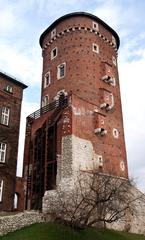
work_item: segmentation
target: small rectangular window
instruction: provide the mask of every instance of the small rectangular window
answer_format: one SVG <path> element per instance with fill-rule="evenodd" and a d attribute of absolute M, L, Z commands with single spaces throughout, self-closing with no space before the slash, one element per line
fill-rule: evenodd
<path fill-rule="evenodd" d="M 6 145 L 7 147 L 6 143 L 4 143 L 0 142 L 0 163 L 4 163 L 5 162 L 6 154 Z"/>
<path fill-rule="evenodd" d="M 51 38 L 55 37 L 56 35 L 56 29 L 53 29 L 51 32 Z"/>
<path fill-rule="evenodd" d="M 3 180 L 0 180 L 0 202 L 2 202 L 3 189 Z"/>
<path fill-rule="evenodd" d="M 114 36 L 112 36 L 112 42 L 115 46 L 116 44 L 116 40 Z"/>
<path fill-rule="evenodd" d="M 57 55 L 58 50 L 56 46 L 55 48 L 51 50 L 51 60 L 55 58 Z"/>
<path fill-rule="evenodd" d="M 119 133 L 117 129 L 113 128 L 112 133 L 113 131 L 113 137 L 117 139 L 119 138 Z"/>
<path fill-rule="evenodd" d="M 46 73 L 44 77 L 44 88 L 45 88 L 50 85 L 51 81 L 51 78 L 50 71 Z"/>
<path fill-rule="evenodd" d="M 49 100 L 48 95 L 47 95 L 43 97 L 42 102 L 42 107 L 46 106 L 47 104 L 48 106 Z"/>
<path fill-rule="evenodd" d="M 103 167 L 103 159 L 102 155 L 97 155 L 98 168 L 99 167 Z"/>
<path fill-rule="evenodd" d="M 7 85 L 5 90 L 10 93 L 14 92 L 13 91 L 13 90 L 12 86 L 8 85 Z"/>
<path fill-rule="evenodd" d="M 1 123 L 5 125 L 8 125 L 9 124 L 9 120 L 10 110 L 8 107 L 3 107 L 2 110 L 1 119 Z"/>
<path fill-rule="evenodd" d="M 99 30 L 99 26 L 97 22 L 92 22 L 92 28 L 97 31 Z"/>
<path fill-rule="evenodd" d="M 92 48 L 93 52 L 100 54 L 99 53 L 99 46 L 97 44 L 93 43 Z"/>
<path fill-rule="evenodd" d="M 57 79 L 61 79 L 61 78 L 65 77 L 66 71 L 66 63 L 63 63 L 57 66 Z"/>

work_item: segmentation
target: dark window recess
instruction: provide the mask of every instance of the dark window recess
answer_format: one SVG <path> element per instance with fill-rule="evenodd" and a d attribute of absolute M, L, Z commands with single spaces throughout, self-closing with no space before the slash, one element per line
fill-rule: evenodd
<path fill-rule="evenodd" d="M 13 93 L 13 87 L 9 85 L 7 85 L 4 90 L 10 93 Z"/>
<path fill-rule="evenodd" d="M 59 97 L 59 105 L 60 107 L 63 106 L 64 103 L 66 99 L 64 93 L 61 93 Z"/>
<path fill-rule="evenodd" d="M 32 157 L 33 165 L 32 184 L 31 188 L 32 190 L 32 197 L 31 208 L 34 209 L 41 209 L 42 207 L 42 198 L 44 195 L 44 180 L 45 167 L 44 169 L 45 163 L 45 154 L 46 138 L 46 134 L 44 130 L 44 128 L 41 128 L 36 131 L 36 133 L 35 138 L 33 142 L 34 145 L 33 146 L 34 151 L 31 151 L 30 156 L 31 159 Z"/>
<path fill-rule="evenodd" d="M 57 52 L 56 47 L 54 50 L 53 48 L 53 54 L 52 52 L 54 58 L 55 56 L 56 58 Z"/>
<path fill-rule="evenodd" d="M 48 191 L 49 190 L 55 189 L 56 185 L 56 177 L 57 169 L 57 165 L 56 161 L 52 163 L 49 163 L 47 166 L 47 187 L 46 185 Z"/>
<path fill-rule="evenodd" d="M 46 190 L 50 190 L 55 188 L 56 184 L 57 165 L 56 158 L 56 140 L 57 132 L 56 134 L 57 126 L 56 124 L 52 126 L 48 129 L 47 147 L 47 161 L 46 178 Z"/>
<path fill-rule="evenodd" d="M 60 77 L 63 77 L 64 75 L 64 65 L 61 65 L 60 68 Z"/>

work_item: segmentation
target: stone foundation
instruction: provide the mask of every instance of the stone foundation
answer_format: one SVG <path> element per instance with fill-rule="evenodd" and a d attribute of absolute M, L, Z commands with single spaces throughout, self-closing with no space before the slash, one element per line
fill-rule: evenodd
<path fill-rule="evenodd" d="M 23 213 L 19 213 L 14 215 L 4 216 L 0 216 L 0 236 L 4 235 L 10 232 L 12 232 L 14 231 L 30 225 L 36 223 L 44 222 L 44 218 L 42 213 L 37 212 L 33 211 L 27 212 L 29 211 L 27 211 Z"/>
<path fill-rule="evenodd" d="M 53 206 L 54 210 L 59 209 L 60 205 L 59 197 L 61 193 L 64 194 L 65 198 L 69 197 L 69 192 L 71 193 L 70 195 L 71 197 L 73 192 L 77 185 L 77 173 L 80 177 L 80 172 L 84 172 L 89 171 L 93 169 L 97 169 L 98 167 L 96 159 L 96 155 L 93 149 L 92 143 L 87 140 L 79 138 L 73 135 L 69 135 L 62 138 L 62 149 L 61 154 L 59 157 L 58 169 L 57 180 L 57 186 L 56 190 L 46 191 L 43 200 L 43 212 L 45 215 L 47 220 L 49 221 L 53 220 L 56 216 L 51 216 Z M 145 195 L 143 195 L 141 199 L 140 196 L 143 194 L 139 190 L 132 186 L 132 193 L 133 199 L 138 199 L 134 203 L 134 212 L 127 212 L 125 217 L 113 223 L 107 225 L 108 228 L 112 228 L 117 230 L 133 232 L 134 233 L 145 234 Z M 55 211 L 53 211 L 54 215 L 55 215 Z"/>
<path fill-rule="evenodd" d="M 113 223 L 107 224 L 107 228 L 123 231 L 131 232 L 132 233 L 145 234 L 145 195 L 142 194 L 139 190 L 134 187 L 132 187 L 132 198 L 134 199 L 138 199 L 133 202 L 133 206 L 131 211 L 127 210 L 126 213 L 125 217 L 124 217 Z M 73 180 L 75 180 L 70 178 L 71 179 L 62 179 L 65 181 L 61 181 L 61 185 L 58 185 L 57 190 L 46 191 L 43 200 L 43 212 L 45 215 L 46 221 L 52 221 L 56 218 L 62 217 L 61 216 L 60 208 L 61 209 L 60 203 L 61 205 L 60 197 L 65 199 L 66 202 L 71 202 L 73 195 L 76 184 Z M 70 196 L 69 194 L 70 191 Z M 67 210 L 69 209 L 68 207 Z"/>
<path fill-rule="evenodd" d="M 133 189 L 132 189 L 134 197 L 138 198 L 134 203 L 134 210 L 132 213 L 128 212 L 125 217 L 119 220 L 118 221 L 111 224 L 108 224 L 107 227 L 110 228 L 117 230 L 123 231 L 127 231 L 132 233 L 145 234 L 145 195 L 138 190 L 137 188 L 133 187 Z M 140 198 L 141 194 L 143 196 Z"/>
<path fill-rule="evenodd" d="M 0 236 L 1 236 L 14 231 L 30 225 L 36 223 L 47 222 L 45 221 L 49 222 L 53 221 L 56 216 L 52 215 L 51 214 L 51 207 L 52 207 L 51 203 L 56 203 L 52 206 L 54 207 L 55 204 L 56 209 L 59 208 L 60 203 L 58 199 L 58 194 L 57 190 L 52 190 L 46 192 L 43 199 L 43 213 L 41 213 L 34 211 L 28 211 L 21 213 L 5 216 L 0 216 Z M 126 216 L 123 218 L 113 223 L 109 224 L 107 224 L 107 228 L 135 233 L 141 234 L 145 234 L 145 195 L 142 196 L 142 198 L 139 198 L 142 194 L 139 190 L 133 187 L 132 190 L 134 197 L 138 198 L 139 199 L 134 202 L 134 212 L 127 212 Z M 64 179 L 63 186 L 59 185 L 59 191 L 62 190 L 73 191 L 74 186 L 74 182 L 71 180 L 70 182 Z"/>

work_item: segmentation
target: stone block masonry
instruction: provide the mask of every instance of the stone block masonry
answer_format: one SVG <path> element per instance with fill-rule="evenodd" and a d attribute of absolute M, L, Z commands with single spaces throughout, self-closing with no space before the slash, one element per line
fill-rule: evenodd
<path fill-rule="evenodd" d="M 39 213 L 40 212 L 32 211 L 31 212 L 25 211 L 27 212 L 19 213 L 14 215 L 6 216 L 0 216 L 0 236 L 2 236 L 10 232 L 12 232 L 19 229 L 23 228 L 23 227 L 31 225 L 31 224 L 44 222 L 43 214 Z"/>
<path fill-rule="evenodd" d="M 145 195 L 139 191 L 136 187 L 133 187 L 132 190 L 132 195 L 134 199 L 138 199 L 132 204 L 134 204 L 134 208 L 133 212 L 128 212 L 125 216 L 125 217 L 111 224 L 108 224 L 107 227 L 110 228 L 120 231 L 127 231 L 132 233 L 143 234 L 145 235 Z"/>

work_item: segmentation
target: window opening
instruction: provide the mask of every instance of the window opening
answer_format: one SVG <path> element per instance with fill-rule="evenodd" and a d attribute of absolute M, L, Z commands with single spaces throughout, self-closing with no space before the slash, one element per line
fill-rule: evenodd
<path fill-rule="evenodd" d="M 97 30 L 98 31 L 99 30 L 99 26 L 97 22 L 92 22 L 92 25 L 93 29 Z"/>
<path fill-rule="evenodd" d="M 114 138 L 118 138 L 119 137 L 119 133 L 117 129 L 114 128 L 113 131 L 113 136 Z"/>
<path fill-rule="evenodd" d="M 49 100 L 48 96 L 44 96 L 42 102 L 42 107 L 46 106 L 47 104 L 48 106 Z"/>
<path fill-rule="evenodd" d="M 0 145 L 0 162 L 3 163 L 5 162 L 6 152 L 6 144 L 1 142 Z"/>
<path fill-rule="evenodd" d="M 51 32 L 51 38 L 55 37 L 56 35 L 56 29 L 53 29 Z"/>
<path fill-rule="evenodd" d="M 93 43 L 92 49 L 93 47 L 93 52 L 98 53 L 99 53 L 99 46 L 97 44 Z"/>
<path fill-rule="evenodd" d="M 62 64 L 60 64 L 57 68 L 58 72 L 57 73 L 57 78 L 60 79 L 64 77 L 65 75 L 66 68 L 65 70 L 66 66 L 66 64 L 64 63 Z"/>
<path fill-rule="evenodd" d="M 52 48 L 51 55 L 51 60 L 55 58 L 57 55 L 57 53 L 58 51 L 56 46 L 53 50 Z"/>
<path fill-rule="evenodd" d="M 46 73 L 44 77 L 44 88 L 45 88 L 50 85 L 51 82 L 50 71 Z"/>
<path fill-rule="evenodd" d="M 47 167 L 46 171 L 47 173 L 46 180 L 47 178 L 46 186 L 46 190 L 48 190 L 55 189 L 56 185 L 56 181 L 57 167 L 56 155 L 57 149 L 57 124 L 56 124 L 52 126 L 48 129 L 48 137 L 47 141 L 48 145 L 47 156 Z"/>
<path fill-rule="evenodd" d="M 10 109 L 7 107 L 3 107 L 2 109 L 1 122 L 2 124 L 7 125 L 9 124 L 9 119 Z"/>
<path fill-rule="evenodd" d="M 10 93 L 14 92 L 13 91 L 13 90 L 12 86 L 8 85 L 7 85 L 5 90 Z"/>
<path fill-rule="evenodd" d="M 2 202 L 3 190 L 3 180 L 0 180 L 0 202 Z"/>

